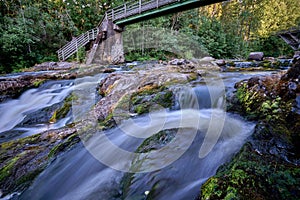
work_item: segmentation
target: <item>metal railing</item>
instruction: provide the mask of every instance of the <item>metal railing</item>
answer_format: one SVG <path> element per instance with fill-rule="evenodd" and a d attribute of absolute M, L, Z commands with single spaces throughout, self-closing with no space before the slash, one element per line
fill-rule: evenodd
<path fill-rule="evenodd" d="M 180 1 L 181 0 L 139 0 L 135 1 L 129 2 L 115 8 L 113 8 L 107 11 L 103 17 L 98 25 L 98 27 L 88 31 L 77 37 L 72 39 L 73 40 L 67 43 L 67 44 L 57 51 L 59 60 L 64 61 L 65 60 L 78 51 L 78 49 L 84 46 L 90 41 L 96 39 L 97 35 L 98 34 L 100 30 L 99 30 L 104 20 L 110 20 L 114 22 L 114 21 L 126 18 L 127 17 L 140 14 L 147 11 Z"/>
<path fill-rule="evenodd" d="M 106 15 L 105 17 L 110 20 L 113 21 L 119 20 L 131 16 L 143 13 L 143 12 L 158 8 L 172 3 L 179 2 L 179 0 L 139 0 L 135 1 L 129 2 L 115 8 L 113 8 L 109 10 L 105 13 Z"/>
<path fill-rule="evenodd" d="M 75 38 L 74 38 L 60 49 L 57 51 L 59 60 L 64 61 L 76 52 L 78 51 L 78 49 L 84 46 L 90 41 L 96 39 L 97 36 L 99 32 L 99 30 L 97 27 L 86 32 Z"/>

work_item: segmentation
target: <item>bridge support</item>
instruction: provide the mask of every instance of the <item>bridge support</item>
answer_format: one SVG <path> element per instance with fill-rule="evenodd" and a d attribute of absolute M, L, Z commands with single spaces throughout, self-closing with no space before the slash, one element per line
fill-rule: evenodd
<path fill-rule="evenodd" d="M 120 27 L 114 24 L 111 21 L 107 20 L 103 22 L 101 27 L 98 27 L 101 29 L 97 39 L 96 40 L 91 50 L 88 52 L 87 57 L 87 64 L 116 64 L 123 63 L 125 60 L 123 48 L 123 44 L 122 35 L 123 28 Z"/>

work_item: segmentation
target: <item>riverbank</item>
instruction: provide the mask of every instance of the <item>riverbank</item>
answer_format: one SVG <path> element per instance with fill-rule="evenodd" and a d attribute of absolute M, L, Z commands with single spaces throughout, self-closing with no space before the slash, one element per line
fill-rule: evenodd
<path fill-rule="evenodd" d="M 294 58 L 292 67 L 285 74 L 278 74 L 271 76 L 260 77 L 260 76 L 245 80 L 236 84 L 237 91 L 231 101 L 230 111 L 239 113 L 249 119 L 257 122 L 256 128 L 249 142 L 246 143 L 232 161 L 220 167 L 216 175 L 210 178 L 202 187 L 199 199 L 299 199 L 300 195 L 300 167 L 300 153 L 299 142 L 300 137 L 299 132 L 300 128 L 299 101 L 296 101 L 300 94 L 300 57 Z"/>

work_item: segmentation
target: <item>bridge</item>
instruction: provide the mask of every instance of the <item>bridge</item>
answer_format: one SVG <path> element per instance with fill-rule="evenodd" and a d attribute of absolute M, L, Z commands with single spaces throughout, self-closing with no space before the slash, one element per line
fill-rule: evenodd
<path fill-rule="evenodd" d="M 293 50 L 296 50 L 294 51 L 300 50 L 300 27 L 296 28 L 293 28 L 289 30 L 278 33 L 279 37 L 280 37 L 289 45 L 290 45 Z"/>
<path fill-rule="evenodd" d="M 93 41 L 93 46 L 89 52 L 87 58 L 87 64 L 96 63 L 119 63 L 124 62 L 124 57 L 122 40 L 122 36 L 121 34 L 125 26 L 131 24 L 141 21 L 169 14 L 187 10 L 212 4 L 224 1 L 225 0 L 135 0 L 124 4 L 106 11 L 103 17 L 97 27 L 84 33 L 68 42 L 67 44 L 57 51 L 59 60 L 64 61 L 75 53 L 81 48 Z"/>

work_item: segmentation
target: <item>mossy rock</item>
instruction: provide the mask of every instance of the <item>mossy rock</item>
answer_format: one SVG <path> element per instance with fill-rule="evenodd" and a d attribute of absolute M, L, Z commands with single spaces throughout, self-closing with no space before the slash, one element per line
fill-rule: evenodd
<path fill-rule="evenodd" d="M 155 150 L 161 148 L 170 142 L 175 136 L 178 130 L 179 129 L 168 129 L 159 132 L 144 140 L 144 142 L 139 146 L 135 152 L 138 153 L 146 153 L 152 150 Z"/>
<path fill-rule="evenodd" d="M 163 130 L 159 132 L 144 140 L 142 144 L 136 149 L 135 153 L 146 153 L 151 151 L 160 149 L 162 148 L 169 143 L 170 143 L 175 136 L 178 130 L 179 129 L 166 129 L 168 130 Z M 143 174 L 135 173 L 126 173 L 123 177 L 121 181 L 122 190 L 122 194 L 123 194 L 122 198 L 126 199 L 131 186 L 137 177 L 141 176 Z M 156 189 L 157 185 L 158 184 L 154 184 L 152 188 L 149 190 L 149 194 L 141 196 L 140 194 L 135 194 L 137 195 L 130 196 L 130 199 L 152 199 L 152 196 Z M 135 168 L 139 168 L 139 166 L 143 160 L 135 159 L 132 166 L 131 171 Z"/>
<path fill-rule="evenodd" d="M 13 141 L 7 142 L 1 144 L 0 153 L 0 158 L 1 162 L 0 167 L 0 181 L 1 189 L 4 194 L 10 193 L 14 191 L 22 190 L 24 188 L 28 187 L 33 180 L 44 168 L 46 166 L 47 160 L 46 153 L 47 155 L 47 144 L 42 141 L 39 134 L 35 135 Z M 46 146 L 40 145 L 36 145 L 42 143 Z"/>
<path fill-rule="evenodd" d="M 42 85 L 46 80 L 44 79 L 37 79 L 33 82 L 32 86 L 33 84 L 33 87 L 37 87 L 36 88 Z"/>
<path fill-rule="evenodd" d="M 112 128 L 116 126 L 116 120 L 115 122 L 113 113 L 110 113 L 104 120 L 99 122 L 99 125 L 100 129 L 104 130 Z"/>
<path fill-rule="evenodd" d="M 61 107 L 54 111 L 49 121 L 50 122 L 54 123 L 58 120 L 63 118 L 67 116 L 67 115 L 70 111 L 72 108 L 72 103 L 74 99 L 75 101 L 78 97 L 73 93 L 69 95 L 64 101 L 63 105 Z"/>
<path fill-rule="evenodd" d="M 173 94 L 170 90 L 163 86 L 159 87 L 155 86 L 151 87 L 145 87 L 141 89 L 135 93 L 131 96 L 131 110 L 138 114 L 142 114 L 150 112 L 150 109 L 155 110 L 163 108 L 169 108 L 172 106 L 173 102 Z"/>
<path fill-rule="evenodd" d="M 262 154 L 254 149 L 253 148 L 250 143 L 247 143 L 237 155 L 235 156 L 231 162 L 220 167 L 216 175 L 208 180 L 201 188 L 201 195 L 198 199 L 263 199 L 267 200 L 276 199 L 300 199 L 300 171 L 299 167 L 282 161 L 270 155 Z"/>
<path fill-rule="evenodd" d="M 168 88 L 164 86 L 150 85 L 146 85 L 135 92 L 131 94 L 127 94 L 123 96 L 117 103 L 113 109 L 107 117 L 103 120 L 99 122 L 100 129 L 107 129 L 115 127 L 117 123 L 118 123 L 131 117 L 134 113 L 138 115 L 144 114 L 154 110 L 158 110 L 164 108 L 170 108 L 173 104 L 173 92 L 168 89 Z"/>
<path fill-rule="evenodd" d="M 48 156 L 48 158 L 51 158 L 58 155 L 59 154 L 68 150 L 80 141 L 80 140 L 79 136 L 75 133 L 75 134 L 70 135 L 64 142 L 60 143 L 52 148 L 49 153 Z"/>
<path fill-rule="evenodd" d="M 0 188 L 4 195 L 14 192 L 20 192 L 27 188 L 33 181 L 36 176 L 42 172 L 49 162 L 51 160 L 61 153 L 66 151 L 72 147 L 80 140 L 77 135 L 78 134 L 73 134 L 66 138 L 62 138 L 58 139 L 56 137 L 59 132 L 59 129 L 53 136 L 51 131 L 42 134 L 38 134 L 30 136 L 16 140 L 3 143 L 0 146 L 0 182 L 1 188 Z"/>

